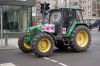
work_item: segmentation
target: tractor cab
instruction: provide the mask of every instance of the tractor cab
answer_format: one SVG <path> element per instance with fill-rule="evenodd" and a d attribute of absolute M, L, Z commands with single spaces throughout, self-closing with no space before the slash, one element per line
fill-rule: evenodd
<path fill-rule="evenodd" d="M 83 18 L 82 18 L 82 10 L 81 9 L 72 9 L 72 8 L 59 8 L 59 9 L 51 9 L 48 16 L 49 16 L 48 23 L 47 24 L 45 24 L 46 26 L 45 25 L 43 29 L 45 29 L 44 31 L 49 32 L 49 33 L 54 33 L 57 34 L 57 37 L 61 37 L 62 38 L 62 34 L 68 35 L 68 34 L 66 34 L 67 33 L 67 31 L 69 32 L 68 30 L 72 27 L 71 25 L 73 25 L 73 23 L 75 23 L 75 21 L 80 23 L 80 22 L 83 22 Z M 50 29 L 46 29 L 46 28 L 50 28 Z M 54 29 L 52 29 L 53 27 Z M 74 24 L 75 25 L 75 24 Z M 50 27 L 51 27 L 51 28 Z"/>
<path fill-rule="evenodd" d="M 63 25 L 63 26 L 68 24 L 68 25 L 72 24 L 69 22 L 72 21 L 76 19 L 76 20 L 83 21 L 82 12 L 82 10 L 80 9 L 75 9 L 69 8 L 71 9 L 67 8 L 62 8 L 58 9 L 54 9 L 50 10 L 49 15 L 49 22 L 50 24 L 54 23 L 58 23 L 62 25 Z"/>

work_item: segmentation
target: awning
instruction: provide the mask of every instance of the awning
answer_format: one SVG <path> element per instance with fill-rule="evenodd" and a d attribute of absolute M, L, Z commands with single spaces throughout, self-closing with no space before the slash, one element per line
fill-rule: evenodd
<path fill-rule="evenodd" d="M 35 6 L 36 2 L 36 0 L 0 0 L 0 5 L 8 5 L 21 6 Z"/>

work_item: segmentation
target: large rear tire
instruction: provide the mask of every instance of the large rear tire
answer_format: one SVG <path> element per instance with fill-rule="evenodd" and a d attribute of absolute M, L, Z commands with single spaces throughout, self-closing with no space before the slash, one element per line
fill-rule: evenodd
<path fill-rule="evenodd" d="M 24 41 L 25 35 L 21 37 L 20 37 L 18 41 L 18 46 L 21 51 L 25 53 L 33 52 L 31 51 L 31 47 Z"/>
<path fill-rule="evenodd" d="M 53 39 L 49 34 L 45 33 L 42 33 L 37 35 L 33 38 L 32 49 L 33 51 L 36 56 L 41 57 L 46 57 L 51 55 L 53 50 L 54 40 Z"/>
<path fill-rule="evenodd" d="M 81 52 L 85 51 L 89 48 L 91 40 L 91 36 L 89 31 L 87 27 L 82 25 L 83 26 L 78 26 L 74 28 L 76 29 L 74 29 L 70 38 L 72 39 L 70 39 L 71 43 L 70 46 L 72 50 L 79 52 Z"/>

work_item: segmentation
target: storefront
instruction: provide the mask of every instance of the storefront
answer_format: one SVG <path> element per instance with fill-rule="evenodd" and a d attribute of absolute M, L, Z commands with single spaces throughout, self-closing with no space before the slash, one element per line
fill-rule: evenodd
<path fill-rule="evenodd" d="M 14 32 L 16 36 L 16 33 L 25 32 L 25 31 L 27 28 L 27 27 L 31 26 L 32 20 L 32 7 L 34 7 L 36 2 L 36 0 L 0 0 L 0 31 L 1 43 L 2 45 L 2 38 L 3 38 L 5 34 L 9 34 L 11 37 L 13 32 L 14 35 Z"/>
<path fill-rule="evenodd" d="M 22 32 L 26 30 L 26 28 L 30 26 L 32 21 L 32 6 L 36 5 L 35 4 L 35 0 L 0 0 L 0 6 L 2 9 L 2 19 L 3 23 L 2 24 L 3 28 L 3 32 Z"/>

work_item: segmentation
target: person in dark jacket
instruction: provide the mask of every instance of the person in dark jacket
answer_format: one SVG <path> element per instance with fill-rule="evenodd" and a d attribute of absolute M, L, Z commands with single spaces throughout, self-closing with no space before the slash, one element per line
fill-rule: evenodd
<path fill-rule="evenodd" d="M 98 31 L 100 31 L 100 23 L 99 26 Z"/>

